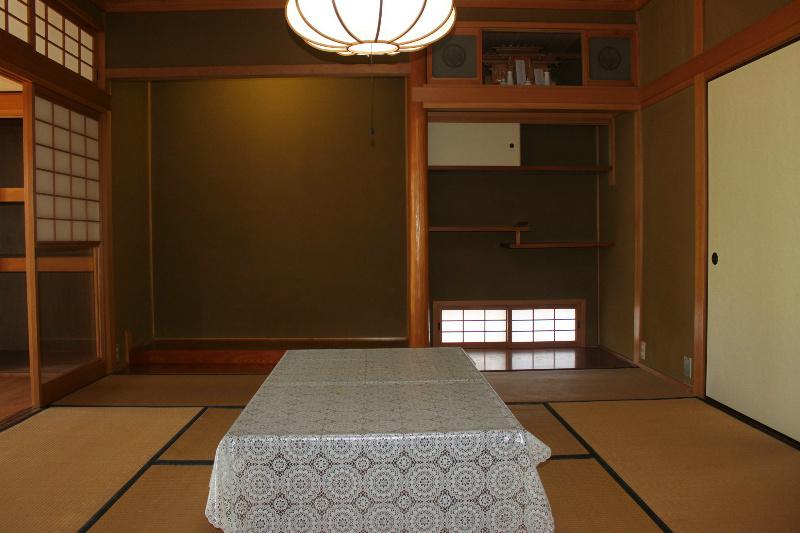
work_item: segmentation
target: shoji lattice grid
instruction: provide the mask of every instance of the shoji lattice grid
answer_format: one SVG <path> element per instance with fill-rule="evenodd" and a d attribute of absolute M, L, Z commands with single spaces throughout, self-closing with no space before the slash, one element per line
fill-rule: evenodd
<path fill-rule="evenodd" d="M 39 97 L 35 97 L 35 141 L 37 242 L 99 242 L 100 236 L 99 123 L 95 120 Z"/>
<path fill-rule="evenodd" d="M 36 37 L 36 51 L 89 80 L 94 82 L 94 37 L 74 23 L 65 17 L 54 8 L 40 0 L 36 0 L 35 9 Z"/>
<path fill-rule="evenodd" d="M 29 29 L 28 0 L 0 0 L 0 30 L 3 30 L 26 42 L 29 42 Z"/>

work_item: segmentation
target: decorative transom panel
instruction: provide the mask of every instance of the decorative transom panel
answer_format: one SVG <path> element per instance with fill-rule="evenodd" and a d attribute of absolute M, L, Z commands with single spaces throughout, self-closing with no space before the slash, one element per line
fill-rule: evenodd
<path fill-rule="evenodd" d="M 27 42 L 29 41 L 29 25 L 28 0 L 0 0 L 0 30 L 6 31 L 12 35 Z"/>
<path fill-rule="evenodd" d="M 99 122 L 93 119 L 37 96 L 35 102 L 35 150 L 37 242 L 100 242 Z"/>
<path fill-rule="evenodd" d="M 40 0 L 36 0 L 35 9 L 35 20 L 36 36 L 35 45 L 36 51 L 63 66 L 89 80 L 94 82 L 94 37 L 51 6 Z"/>

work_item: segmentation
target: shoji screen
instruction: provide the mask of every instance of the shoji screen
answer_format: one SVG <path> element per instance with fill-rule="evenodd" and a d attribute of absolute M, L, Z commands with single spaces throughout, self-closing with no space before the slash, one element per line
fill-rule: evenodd
<path fill-rule="evenodd" d="M 27 42 L 29 38 L 28 33 L 29 20 L 28 9 L 28 0 L 0 0 L 0 29 L 8 32 L 12 35 Z"/>
<path fill-rule="evenodd" d="M 40 0 L 36 0 L 35 9 L 35 20 L 36 36 L 35 45 L 36 51 L 63 66 L 89 80 L 94 81 L 94 36 L 64 16 L 56 9 Z"/>
<path fill-rule="evenodd" d="M 99 121 L 38 96 L 35 99 L 35 149 L 37 242 L 100 242 L 100 183 L 99 160 Z"/>
<path fill-rule="evenodd" d="M 800 290 L 800 249 L 796 244 L 800 226 L 800 143 L 800 41 L 709 83 L 709 253 L 711 257 L 708 268 L 708 336 L 707 395 L 795 439 L 800 439 L 800 358 L 797 353 L 800 342 L 797 313 Z"/>

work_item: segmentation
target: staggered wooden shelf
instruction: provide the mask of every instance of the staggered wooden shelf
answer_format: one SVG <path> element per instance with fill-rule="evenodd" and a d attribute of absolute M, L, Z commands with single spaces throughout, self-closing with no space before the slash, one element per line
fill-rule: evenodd
<path fill-rule="evenodd" d="M 549 165 L 541 165 L 537 166 L 428 166 L 430 172 L 466 171 L 469 172 L 509 172 L 541 174 L 598 174 L 610 172 L 612 168 L 611 166 L 597 165 L 573 165 L 569 166 Z"/>

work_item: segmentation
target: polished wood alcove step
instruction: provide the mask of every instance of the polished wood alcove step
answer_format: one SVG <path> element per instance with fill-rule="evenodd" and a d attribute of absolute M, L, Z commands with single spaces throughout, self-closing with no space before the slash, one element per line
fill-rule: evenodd
<path fill-rule="evenodd" d="M 503 243 L 502 246 L 511 249 L 568 249 L 591 248 L 604 248 L 613 246 L 613 242 L 575 241 L 577 242 L 533 242 L 511 243 Z"/>

